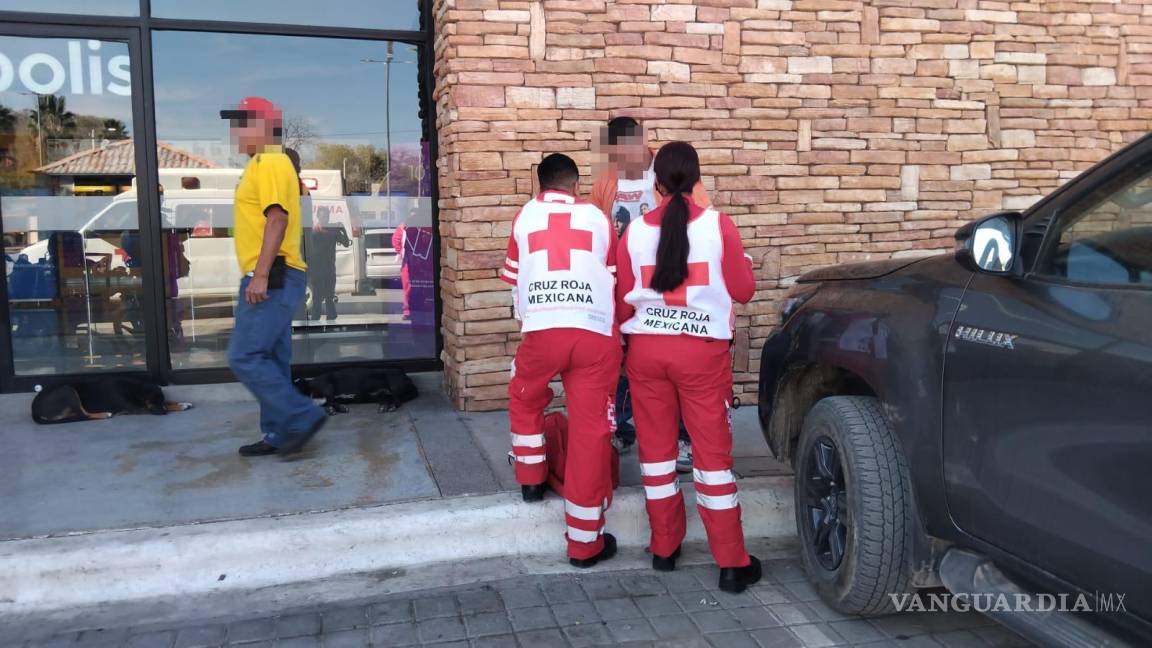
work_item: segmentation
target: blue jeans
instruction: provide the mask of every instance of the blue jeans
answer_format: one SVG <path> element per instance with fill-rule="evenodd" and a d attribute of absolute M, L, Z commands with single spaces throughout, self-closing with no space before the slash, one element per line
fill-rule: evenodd
<path fill-rule="evenodd" d="M 229 365 L 236 376 L 258 400 L 260 408 L 260 426 L 266 443 L 279 448 L 289 436 L 304 433 L 325 415 L 324 411 L 294 387 L 291 375 L 291 336 L 293 315 L 304 301 L 306 282 L 306 273 L 288 267 L 284 289 L 268 290 L 268 299 L 258 304 L 247 304 L 244 293 L 250 281 L 246 275 L 242 280 L 234 316 L 235 321 L 228 352 Z"/>
<path fill-rule="evenodd" d="M 625 375 L 620 375 L 616 391 L 615 404 L 616 426 L 616 437 L 630 445 L 636 442 L 636 432 L 632 422 L 633 418 L 631 392 L 628 379 Z M 687 442 L 691 442 L 688 434 L 682 418 L 679 425 L 679 440 Z"/>

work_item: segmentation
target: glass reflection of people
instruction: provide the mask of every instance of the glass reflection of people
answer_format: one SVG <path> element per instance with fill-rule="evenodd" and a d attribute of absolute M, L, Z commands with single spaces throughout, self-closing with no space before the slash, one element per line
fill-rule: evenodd
<path fill-rule="evenodd" d="M 186 243 L 192 233 L 186 228 L 176 228 L 175 214 L 171 214 L 164 230 L 164 255 L 163 260 L 166 288 L 169 304 L 166 310 L 169 339 L 173 349 L 183 351 L 186 347 L 183 326 L 185 311 L 179 292 L 179 279 L 190 277 L 191 262 L 187 255 Z M 207 222 L 209 235 L 211 231 L 212 212 L 210 207 L 200 207 L 198 216 L 194 218 L 194 231 L 197 227 L 202 228 Z"/>
<path fill-rule="evenodd" d="M 410 294 L 411 284 L 408 263 L 408 256 L 405 252 L 406 247 L 406 230 L 405 223 L 401 222 L 395 229 L 392 238 L 392 244 L 400 264 L 400 275 L 402 291 L 402 316 L 406 321 L 411 319 L 410 300 Z"/>
<path fill-rule="evenodd" d="M 125 230 L 120 233 L 120 243 L 118 253 L 121 259 L 121 267 L 110 268 L 109 272 L 117 281 L 116 289 L 108 292 L 105 303 L 112 318 L 113 331 L 118 335 L 124 335 L 123 323 L 127 322 L 131 327 L 131 335 L 142 335 L 144 330 L 142 290 L 143 274 L 143 266 L 140 247 L 141 241 L 139 230 Z M 112 304 L 111 299 L 111 292 L 119 291 L 119 304 Z"/>
<path fill-rule="evenodd" d="M 433 236 L 431 228 L 418 225 L 420 209 L 414 208 L 409 213 L 407 221 L 399 226 L 393 236 L 393 245 L 400 257 L 404 320 L 413 322 L 418 326 L 426 326 L 433 311 L 432 307 L 434 284 L 432 273 L 432 265 L 429 261 L 433 243 Z"/>
<path fill-rule="evenodd" d="M 79 232 L 67 231 L 54 231 L 49 234 L 48 253 L 49 264 L 54 272 L 57 284 L 56 293 L 61 302 L 57 310 L 61 324 L 60 328 L 64 338 L 64 347 L 70 349 L 79 349 L 79 341 L 73 337 L 76 328 L 80 322 L 87 302 L 90 298 L 86 286 L 85 278 L 87 271 L 83 237 Z"/>
<path fill-rule="evenodd" d="M 312 295 L 310 319 L 320 320 L 322 312 L 329 321 L 337 319 L 336 304 L 338 300 L 336 293 L 336 251 L 337 245 L 347 248 L 352 244 L 342 223 L 330 223 L 330 208 L 326 206 L 319 206 L 316 210 L 314 223 L 306 238 L 306 251 L 308 266 L 308 280 Z"/>

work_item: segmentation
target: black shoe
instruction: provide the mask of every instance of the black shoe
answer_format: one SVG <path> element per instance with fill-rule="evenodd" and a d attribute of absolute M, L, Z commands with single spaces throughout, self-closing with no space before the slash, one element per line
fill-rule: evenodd
<path fill-rule="evenodd" d="M 278 453 L 278 448 L 267 443 L 263 440 L 255 443 L 243 446 L 239 448 L 239 454 L 246 457 L 259 456 L 264 456 Z"/>
<path fill-rule="evenodd" d="M 750 556 L 751 561 L 749 565 L 737 568 L 722 568 L 719 580 L 719 589 L 731 593 L 741 593 L 749 586 L 759 581 L 763 575 L 760 561 L 754 556 Z"/>
<path fill-rule="evenodd" d="M 535 485 L 522 485 L 522 497 L 524 502 L 535 502 L 542 501 L 548 488 L 547 482 Z"/>
<path fill-rule="evenodd" d="M 600 562 L 608 560 L 615 556 L 617 549 L 617 545 L 615 537 L 608 533 L 604 533 L 603 536 L 604 545 L 602 550 L 595 556 L 585 559 L 570 558 L 570 565 L 581 568 L 589 568 L 594 566 Z"/>
<path fill-rule="evenodd" d="M 675 570 L 677 560 L 681 554 L 681 547 L 677 547 L 675 551 L 668 557 L 663 557 L 653 554 L 652 559 L 652 566 L 654 570 L 661 571 L 670 572 Z"/>
<path fill-rule="evenodd" d="M 286 441 L 278 450 L 279 454 L 286 456 L 292 455 L 300 452 L 304 447 L 327 422 L 329 416 L 322 414 L 312 426 L 303 432 L 291 435 L 286 435 Z"/>

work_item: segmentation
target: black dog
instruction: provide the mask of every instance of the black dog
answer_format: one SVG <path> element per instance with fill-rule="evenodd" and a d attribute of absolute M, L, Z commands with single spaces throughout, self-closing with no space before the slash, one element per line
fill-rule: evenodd
<path fill-rule="evenodd" d="M 419 392 L 410 377 L 399 369 L 386 369 L 347 368 L 334 371 L 311 378 L 299 378 L 293 382 L 301 393 L 312 398 L 324 399 L 323 407 L 329 415 L 348 412 L 346 404 L 359 403 L 378 403 L 378 413 L 396 411 L 401 405 L 416 398 Z"/>
<path fill-rule="evenodd" d="M 166 401 L 163 392 L 159 386 L 145 380 L 126 378 L 112 378 L 55 385 L 39 391 L 32 404 L 32 417 L 37 424 L 48 424 L 107 419 L 117 414 L 142 414 L 165 415 L 169 412 L 191 409 L 191 404 Z"/>

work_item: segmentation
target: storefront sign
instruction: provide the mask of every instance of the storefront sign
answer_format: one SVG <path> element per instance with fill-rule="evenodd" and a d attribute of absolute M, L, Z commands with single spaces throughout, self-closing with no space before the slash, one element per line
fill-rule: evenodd
<path fill-rule="evenodd" d="M 45 52 L 30 53 L 17 61 L 0 51 L 0 92 L 8 91 L 15 85 L 16 90 L 29 92 L 40 95 L 54 95 L 66 87 L 71 95 L 100 95 L 106 91 L 115 95 L 126 96 L 131 95 L 130 64 L 129 57 L 123 54 L 112 56 L 105 62 L 100 52 L 103 42 L 96 40 L 87 40 L 85 46 L 83 41 L 67 41 L 67 61 Z"/>

